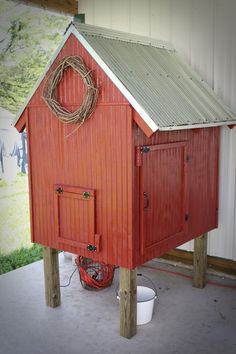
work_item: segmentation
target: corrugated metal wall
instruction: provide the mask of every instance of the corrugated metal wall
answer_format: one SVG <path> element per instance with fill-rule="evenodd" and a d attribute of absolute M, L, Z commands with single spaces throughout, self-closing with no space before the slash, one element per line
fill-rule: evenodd
<path fill-rule="evenodd" d="M 170 41 L 180 53 L 184 59 L 188 61 L 212 87 L 215 91 L 234 112 L 236 112 L 236 24 L 235 18 L 236 12 L 236 0 L 230 0 L 109 0 L 79 0 L 79 12 L 85 13 L 86 23 L 150 36 Z M 236 128 L 231 130 L 226 127 L 221 129 L 220 185 L 219 228 L 210 233 L 208 251 L 210 255 L 236 260 L 236 136 Z M 194 243 L 190 242 L 180 247 L 187 250 L 191 250 Z"/>

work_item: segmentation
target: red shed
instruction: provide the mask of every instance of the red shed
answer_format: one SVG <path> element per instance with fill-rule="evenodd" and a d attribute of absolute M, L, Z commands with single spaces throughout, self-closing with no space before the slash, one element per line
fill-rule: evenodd
<path fill-rule="evenodd" d="M 51 266 L 45 268 L 46 294 L 47 305 L 55 307 L 60 303 L 60 298 L 57 262 L 53 256 L 57 250 L 63 250 L 122 267 L 121 274 L 129 276 L 121 278 L 120 288 L 121 318 L 121 335 L 131 337 L 135 332 L 136 295 L 135 268 L 150 259 L 160 256 L 169 250 L 217 227 L 218 197 L 219 126 L 236 124 L 236 118 L 197 74 L 179 58 L 169 44 L 153 39 L 86 25 L 72 23 L 66 32 L 63 42 L 16 120 L 15 125 L 18 131 L 27 130 L 29 162 L 29 173 L 31 222 L 32 241 L 45 246 L 45 263 Z"/>
<path fill-rule="evenodd" d="M 40 82 L 17 119 L 15 126 L 21 132 L 26 126 L 28 139 L 30 181 L 32 241 L 43 245 L 76 253 L 131 269 L 207 231 L 217 228 L 219 124 L 235 124 L 235 117 L 219 100 L 210 89 L 177 55 L 168 44 L 152 39 L 81 24 L 72 24 L 67 31 L 63 42 Z M 80 56 L 90 70 L 99 92 L 95 110 L 91 117 L 78 130 L 74 124 L 62 124 L 50 110 L 42 97 L 45 79 L 55 68 L 60 60 L 67 56 Z M 80 106 L 84 96 L 84 83 L 78 74 L 69 66 L 57 88 L 58 101 L 71 112 Z M 96 252 L 86 250 L 89 244 L 96 246 Z M 87 190 L 91 196 L 86 199 L 83 195 Z M 57 192 L 58 187 L 62 188 L 62 193 Z"/>
<path fill-rule="evenodd" d="M 189 66 L 183 63 L 171 46 L 158 40 L 91 26 L 72 23 L 66 32 L 63 42 L 15 122 L 16 127 L 20 132 L 26 127 L 28 137 L 30 198 L 32 241 L 48 247 L 67 251 L 126 268 L 132 269 L 146 261 L 162 255 L 167 251 L 217 227 L 218 199 L 219 126 L 235 124 L 236 118 L 207 85 Z M 80 125 L 63 123 L 43 97 L 48 78 L 52 78 L 61 61 L 70 57 L 82 59 L 88 69 L 88 74 L 98 89 L 98 99 L 93 101 L 92 114 Z M 88 94 L 80 74 L 69 64 L 62 72 L 59 82 L 54 88 L 54 101 L 65 110 L 73 113 L 84 103 Z"/>

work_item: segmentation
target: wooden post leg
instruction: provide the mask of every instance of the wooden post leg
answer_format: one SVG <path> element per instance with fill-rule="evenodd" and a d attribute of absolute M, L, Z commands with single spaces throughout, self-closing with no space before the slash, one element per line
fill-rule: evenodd
<path fill-rule="evenodd" d="M 199 288 L 204 288 L 206 284 L 207 259 L 207 233 L 206 233 L 193 240 L 195 241 L 194 242 L 194 246 L 193 265 L 193 286 Z"/>
<path fill-rule="evenodd" d="M 120 268 L 120 335 L 126 338 L 130 338 L 136 334 L 137 318 L 137 278 L 136 280 L 137 273 L 136 269 L 131 270 L 124 268 Z"/>
<path fill-rule="evenodd" d="M 46 247 L 45 246 L 43 251 L 44 265 L 44 271 L 45 287 L 45 291 L 46 305 L 53 308 L 59 306 L 61 302 L 60 289 L 59 269 L 58 256 L 58 251 L 52 248 Z"/>

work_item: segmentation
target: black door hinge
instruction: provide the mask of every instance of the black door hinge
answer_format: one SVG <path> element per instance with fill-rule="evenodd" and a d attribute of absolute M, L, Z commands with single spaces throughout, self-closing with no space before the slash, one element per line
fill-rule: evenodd
<path fill-rule="evenodd" d="M 141 152 L 144 153 L 146 153 L 150 152 L 150 147 L 148 146 L 142 146 L 141 148 Z"/>
<path fill-rule="evenodd" d="M 190 160 L 190 156 L 188 155 L 186 155 L 186 162 L 189 162 Z"/>
<path fill-rule="evenodd" d="M 187 222 L 189 219 L 189 214 L 187 212 L 185 215 L 185 221 Z"/>
<path fill-rule="evenodd" d="M 58 194 L 62 194 L 63 193 L 63 189 L 60 185 L 56 190 L 56 191 Z"/>
<path fill-rule="evenodd" d="M 97 249 L 98 248 L 94 245 L 89 244 L 88 246 L 87 244 L 87 250 L 93 252 L 95 252 Z"/>
<path fill-rule="evenodd" d="M 150 152 L 150 147 L 148 146 L 137 146 L 136 149 L 136 166 L 140 167 L 142 166 L 143 158 L 142 159 L 143 153 L 147 153 Z"/>

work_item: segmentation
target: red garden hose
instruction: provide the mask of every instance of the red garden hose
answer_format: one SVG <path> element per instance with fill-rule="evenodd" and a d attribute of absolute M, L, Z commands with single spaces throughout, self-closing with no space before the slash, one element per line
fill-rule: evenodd
<path fill-rule="evenodd" d="M 111 285 L 113 280 L 115 267 L 114 266 L 109 264 L 105 264 L 104 262 L 97 262 L 82 256 L 77 256 L 76 260 L 75 258 L 75 263 L 76 263 L 79 269 L 80 279 L 81 283 L 84 288 L 98 289 L 103 289 Z"/>

